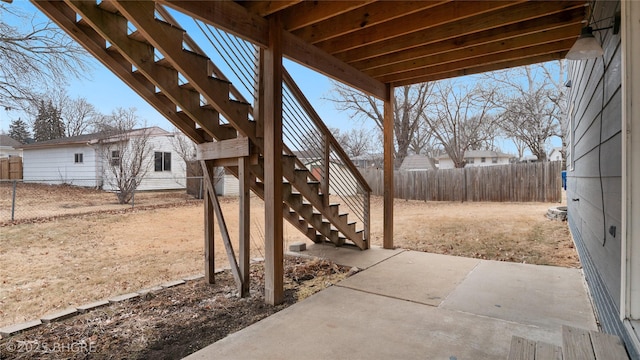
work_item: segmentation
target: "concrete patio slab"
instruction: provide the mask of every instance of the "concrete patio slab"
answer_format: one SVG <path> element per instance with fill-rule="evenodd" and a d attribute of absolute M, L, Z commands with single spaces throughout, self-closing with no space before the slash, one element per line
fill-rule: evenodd
<path fill-rule="evenodd" d="M 411 301 L 434 306 L 438 306 L 465 278 L 480 262 L 480 260 L 460 257 L 456 257 L 412 251 L 405 251 L 380 263 L 341 282 L 337 285 L 358 290 Z"/>
<path fill-rule="evenodd" d="M 582 273 L 579 269 L 489 261 L 482 261 L 442 304 L 443 308 L 462 311 L 501 319 L 540 326 L 547 328 L 554 328 L 566 325 L 593 330 L 597 329 L 592 306 L 587 297 Z"/>
<path fill-rule="evenodd" d="M 595 330 L 595 321 L 580 271 L 575 269 L 496 262 L 408 251 L 402 252 L 377 249 L 381 260 L 374 264 L 372 259 L 359 263 L 365 270 L 288 308 L 223 339 L 186 358 L 189 359 L 245 359 L 249 358 L 270 359 L 440 359 L 451 360 L 474 359 L 504 359 L 508 356 L 512 335 L 560 346 L 562 324 Z M 354 255 L 341 249 L 321 249 L 325 258 L 337 254 L 339 259 L 352 260 Z M 357 251 L 356 256 L 370 253 Z M 354 266 L 353 262 L 343 265 Z"/>
<path fill-rule="evenodd" d="M 398 254 L 405 251 L 404 249 L 387 250 L 380 247 L 373 246 L 369 249 L 365 251 L 359 249 L 351 246 L 337 247 L 331 244 L 311 244 L 305 252 L 300 252 L 301 255 L 329 259 L 339 265 L 351 267 L 357 267 L 360 269 L 366 269 Z"/>
<path fill-rule="evenodd" d="M 340 287 L 331 287 L 303 301 L 223 339 L 185 359 L 202 359 L 454 359 L 507 359 L 511 338 L 515 334 L 525 334 L 529 338 L 556 344 L 559 337 L 535 327 L 469 314 L 437 308 Z"/>

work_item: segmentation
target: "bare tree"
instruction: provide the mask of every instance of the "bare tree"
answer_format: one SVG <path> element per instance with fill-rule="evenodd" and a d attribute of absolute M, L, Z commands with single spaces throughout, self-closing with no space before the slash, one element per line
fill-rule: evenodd
<path fill-rule="evenodd" d="M 435 83 L 433 94 L 435 104 L 430 112 L 423 112 L 421 117 L 436 140 L 453 162 L 456 168 L 463 168 L 466 164 L 464 156 L 466 151 L 483 149 L 491 146 L 496 135 L 497 122 L 496 118 L 490 111 L 492 98 L 487 91 L 482 90 L 479 86 L 472 88 L 449 80 Z"/>
<path fill-rule="evenodd" d="M 144 128 L 140 129 L 134 129 L 139 122 L 134 108 L 125 109 L 119 108 L 114 110 L 109 118 L 110 122 L 110 128 L 105 130 L 101 145 L 103 158 L 106 160 L 104 169 L 105 175 L 103 180 L 115 190 L 120 204 L 125 204 L 130 202 L 135 191 L 138 187 L 150 168 L 152 159 L 150 155 L 151 151 L 149 144 L 151 129 Z"/>
<path fill-rule="evenodd" d="M 82 77 L 88 69 L 88 59 L 86 51 L 77 44 L 67 35 L 48 20 L 43 20 L 35 14 L 29 14 L 10 4 L 0 3 L 0 64 L 0 106 L 7 108 L 15 108 L 22 109 L 37 98 L 36 92 L 42 93 L 48 88 L 60 87 L 68 77 Z M 9 22 L 20 24 L 11 26 Z"/>
<path fill-rule="evenodd" d="M 371 148 L 372 131 L 363 127 L 360 127 L 351 129 L 347 132 L 341 132 L 339 129 L 335 128 L 330 129 L 333 135 L 349 157 L 356 157 L 364 155 L 370 152 Z"/>
<path fill-rule="evenodd" d="M 561 150 L 562 158 L 566 160 L 566 151 L 568 143 L 568 132 L 569 128 L 568 113 L 568 100 L 567 87 L 564 82 L 566 73 L 566 60 L 557 60 L 557 71 L 554 75 L 553 66 L 541 66 L 546 76 L 550 83 L 551 91 L 549 98 L 555 105 L 556 109 L 556 114 L 558 121 L 560 130 L 557 135 L 561 138 L 562 145 Z"/>
<path fill-rule="evenodd" d="M 518 160 L 522 160 L 524 156 L 524 151 L 526 150 L 527 146 L 523 141 L 516 137 L 515 137 L 510 140 L 514 143 L 514 145 L 518 153 Z"/>
<path fill-rule="evenodd" d="M 563 87 L 561 83 L 565 65 L 558 61 L 559 69 L 558 79 L 551 74 L 554 64 L 546 63 L 490 73 L 486 75 L 487 79 L 497 84 L 499 91 L 498 96 L 494 96 L 493 103 L 502 110 L 500 117 L 501 127 L 508 137 L 517 138 L 527 146 L 533 155 L 537 156 L 538 161 L 546 161 L 548 142 L 553 135 L 563 138 L 563 125 L 566 112 L 566 101 Z"/>
<path fill-rule="evenodd" d="M 103 130 L 101 123 L 105 121 L 106 116 L 98 112 L 93 104 L 89 103 L 86 98 L 80 97 L 75 99 L 70 97 L 63 87 L 58 89 L 53 89 L 47 93 L 39 95 L 39 98 L 45 99 L 59 109 L 61 118 L 64 128 L 64 136 L 68 137 L 80 135 Z M 32 115 L 39 105 L 37 103 L 25 110 Z"/>
<path fill-rule="evenodd" d="M 414 154 L 418 154 L 425 155 L 429 157 L 435 157 L 437 153 L 439 153 L 441 149 L 436 143 L 432 133 L 425 122 L 421 121 L 418 126 L 415 132 L 413 137 L 410 142 L 409 151 Z"/>
<path fill-rule="evenodd" d="M 81 97 L 74 99 L 69 99 L 68 101 L 62 109 L 62 117 L 65 127 L 67 136 L 75 136 L 85 134 L 93 130 L 95 124 L 99 122 L 104 117 L 96 110 L 95 106 L 88 102 L 86 98 Z"/>
<path fill-rule="evenodd" d="M 407 86 L 403 86 L 396 89 L 394 107 L 395 160 L 396 168 L 400 165 L 408 153 L 413 138 L 419 126 L 421 117 L 429 105 L 432 92 L 432 87 L 430 83 L 423 83 Z M 352 119 L 373 119 L 378 129 L 382 132 L 384 119 L 382 105 L 376 98 L 366 95 L 338 82 L 334 82 L 332 97 L 328 99 L 335 104 L 337 109 L 349 112 Z"/>

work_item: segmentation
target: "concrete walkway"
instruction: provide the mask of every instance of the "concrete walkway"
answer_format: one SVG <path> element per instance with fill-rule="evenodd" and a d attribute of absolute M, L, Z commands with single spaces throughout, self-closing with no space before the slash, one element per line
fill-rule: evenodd
<path fill-rule="evenodd" d="M 329 258 L 341 265 L 357 266 L 365 270 L 309 298 L 223 339 L 188 357 L 192 359 L 436 359 L 452 360 L 473 359 L 507 359 L 512 335 L 561 346 L 561 325 L 596 330 L 593 311 L 587 296 L 581 270 L 480 260 L 410 251 L 374 249 L 365 251 L 314 244 L 305 254 Z"/>

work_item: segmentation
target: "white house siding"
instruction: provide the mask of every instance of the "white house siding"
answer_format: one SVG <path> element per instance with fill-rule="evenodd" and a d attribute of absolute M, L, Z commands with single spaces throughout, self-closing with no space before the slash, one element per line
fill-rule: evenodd
<path fill-rule="evenodd" d="M 184 161 L 175 150 L 171 141 L 171 136 L 162 136 L 154 136 L 150 137 L 148 144 L 150 150 L 147 162 L 147 171 L 137 190 L 142 191 L 182 189 L 186 188 L 186 165 Z M 155 167 L 154 160 L 155 152 L 171 153 L 171 171 L 155 171 Z M 106 167 L 110 166 L 107 161 L 102 161 L 105 167 L 104 172 L 104 185 L 103 189 L 109 191 L 115 191 L 116 189 L 113 185 L 112 176 L 110 172 Z"/>
<path fill-rule="evenodd" d="M 150 154 L 151 158 L 149 171 L 148 171 L 139 188 L 139 190 L 182 189 L 186 188 L 186 165 L 184 161 L 174 149 L 170 136 L 157 136 L 150 138 L 149 145 L 151 149 Z M 171 171 L 155 171 L 154 166 L 154 152 L 171 153 Z"/>
<path fill-rule="evenodd" d="M 22 157 L 22 150 L 14 149 L 13 147 L 7 146 L 0 146 L 0 158 L 15 157 Z"/>
<path fill-rule="evenodd" d="M 492 163 L 492 157 L 485 157 L 485 162 L 483 163 L 481 157 L 474 157 L 474 163 L 467 163 L 466 167 L 492 166 L 509 164 L 509 158 L 503 157 L 498 157 L 497 163 Z M 453 169 L 454 165 L 453 161 L 449 158 L 439 158 L 439 169 Z"/>
<path fill-rule="evenodd" d="M 549 161 L 563 161 L 561 150 L 557 148 L 554 148 L 549 155 L 548 158 Z"/>
<path fill-rule="evenodd" d="M 228 196 L 239 196 L 239 180 L 233 175 L 229 174 L 225 174 L 220 179 L 216 181 L 215 187 L 217 195 Z"/>
<path fill-rule="evenodd" d="M 493 163 L 493 158 L 491 157 L 485 157 L 485 162 L 482 162 L 482 157 L 477 157 L 473 158 L 473 163 L 467 163 L 467 165 L 465 166 L 472 167 L 492 166 L 509 164 L 509 158 L 502 157 L 498 157 L 496 163 Z"/>
<path fill-rule="evenodd" d="M 439 161 L 439 169 L 450 169 L 454 168 L 454 164 L 452 160 L 449 158 L 440 158 Z"/>
<path fill-rule="evenodd" d="M 25 181 L 53 184 L 68 184 L 77 186 L 100 187 L 108 191 L 115 191 L 113 177 L 109 168 L 109 156 L 92 135 L 83 135 L 81 141 L 77 137 L 71 138 L 66 144 L 64 139 L 57 140 L 53 143 L 46 143 L 27 145 L 23 151 L 23 177 Z M 184 189 L 186 185 L 186 164 L 175 150 L 171 140 L 173 135 L 159 128 L 151 128 L 152 135 L 149 140 L 149 157 L 147 161 L 147 171 L 138 190 L 151 190 Z M 155 171 L 154 160 L 154 152 L 171 153 L 171 171 Z M 76 154 L 82 154 L 82 163 L 75 163 Z"/>
<path fill-rule="evenodd" d="M 602 44 L 605 56 L 595 59 L 569 62 L 569 79 L 571 83 L 569 99 L 569 145 L 567 151 L 567 192 L 568 220 L 594 302 L 598 319 L 605 332 L 619 335 L 624 339 L 632 358 L 637 358 L 639 350 L 633 348 L 619 316 L 621 287 L 621 182 L 622 166 L 621 162 L 622 136 L 621 46 L 620 35 L 614 35 L 610 29 L 597 32 L 596 37 Z M 593 11 L 593 22 L 606 26 L 619 8 L 619 2 L 596 2 Z M 609 231 L 613 225 L 617 230 L 615 236 Z"/>
<path fill-rule="evenodd" d="M 97 153 L 95 148 L 87 145 L 69 145 L 65 146 L 25 150 L 23 153 L 23 180 L 26 182 L 35 182 L 51 184 L 69 184 L 77 186 L 96 187 L 101 186 L 100 174 L 96 170 L 96 159 Z M 83 159 L 83 163 L 75 163 L 75 154 L 82 154 Z"/>

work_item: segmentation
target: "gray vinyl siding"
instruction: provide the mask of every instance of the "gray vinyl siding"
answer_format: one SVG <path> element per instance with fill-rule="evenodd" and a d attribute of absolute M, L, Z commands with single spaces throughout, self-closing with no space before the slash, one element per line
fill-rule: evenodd
<path fill-rule="evenodd" d="M 620 305 L 621 267 L 621 187 L 622 123 L 621 58 L 620 35 L 614 35 L 610 29 L 595 33 L 596 39 L 601 39 L 605 53 L 603 57 L 591 60 L 569 62 L 569 76 L 571 83 L 569 103 L 573 106 L 573 123 L 572 127 L 574 143 L 569 146 L 572 163 L 567 167 L 567 200 L 570 226 L 585 268 L 590 267 L 594 271 L 585 272 L 603 330 L 610 329 L 621 329 L 617 313 Z M 611 18 L 619 8 L 619 2 L 597 2 L 594 9 L 594 20 Z M 609 233 L 610 226 L 616 226 L 616 237 Z M 609 26 L 608 20 L 597 23 L 597 27 Z"/>

